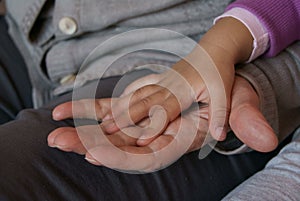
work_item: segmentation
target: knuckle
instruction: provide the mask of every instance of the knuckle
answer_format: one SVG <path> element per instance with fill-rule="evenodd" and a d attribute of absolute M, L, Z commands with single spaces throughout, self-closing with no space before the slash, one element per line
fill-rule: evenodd
<path fill-rule="evenodd" d="M 147 108 L 151 106 L 152 104 L 152 98 L 148 97 L 141 99 L 140 104 L 144 105 L 142 106 L 146 108 Z"/>
<path fill-rule="evenodd" d="M 227 116 L 230 112 L 230 108 L 228 107 L 223 107 L 219 108 L 214 111 L 213 110 L 213 115 L 218 118 L 219 117 L 221 118 Z"/>
<path fill-rule="evenodd" d="M 95 113 L 97 120 L 102 120 L 100 119 L 104 117 L 103 116 L 107 113 L 107 109 L 104 107 L 102 107 L 101 103 L 99 101 L 95 101 L 95 106 L 94 104 L 95 109 Z"/>
<path fill-rule="evenodd" d="M 180 112 L 180 109 L 176 108 L 178 107 L 173 107 L 168 104 L 164 104 L 163 107 L 167 116 L 167 117 L 169 120 L 173 120 L 174 118 L 171 117 L 174 116 L 176 117 Z"/>
<path fill-rule="evenodd" d="M 149 84 L 151 85 L 147 85 L 137 89 L 134 91 L 133 96 L 134 99 L 141 99 L 146 95 L 150 94 L 155 91 L 157 86 L 153 84 Z"/>
<path fill-rule="evenodd" d="M 159 97 L 162 97 L 166 99 L 167 98 L 171 96 L 175 96 L 170 92 L 170 90 L 164 87 L 159 86 L 161 89 L 160 90 L 156 92 Z"/>
<path fill-rule="evenodd" d="M 137 89 L 134 91 L 134 97 L 137 98 L 143 97 L 144 92 L 145 88 L 146 87 L 142 87 Z"/>
<path fill-rule="evenodd" d="M 252 105 L 248 103 L 242 103 L 244 104 L 239 104 L 241 105 L 237 106 L 236 110 L 240 112 L 245 112 L 249 110 L 250 107 L 251 109 Z"/>

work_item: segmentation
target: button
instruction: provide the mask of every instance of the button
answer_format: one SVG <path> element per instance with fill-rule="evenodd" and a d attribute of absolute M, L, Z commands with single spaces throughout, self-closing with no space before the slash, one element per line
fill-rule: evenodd
<path fill-rule="evenodd" d="M 60 80 L 60 84 L 65 85 L 63 84 L 68 84 L 72 82 L 75 82 L 73 81 L 77 78 L 76 77 L 74 74 L 70 74 L 70 75 L 65 76 Z"/>
<path fill-rule="evenodd" d="M 62 18 L 61 18 L 58 25 L 60 30 L 65 34 L 67 35 L 71 35 L 75 33 L 77 30 L 77 24 L 75 20 L 73 18 L 69 17 L 64 17 Z"/>

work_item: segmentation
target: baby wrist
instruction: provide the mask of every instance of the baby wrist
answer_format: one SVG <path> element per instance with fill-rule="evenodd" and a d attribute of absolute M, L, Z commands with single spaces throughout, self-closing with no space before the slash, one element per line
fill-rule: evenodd
<path fill-rule="evenodd" d="M 238 20 L 246 26 L 251 34 L 253 38 L 252 52 L 246 63 L 248 63 L 252 61 L 261 55 L 268 49 L 269 45 L 269 35 L 262 24 L 260 22 L 258 18 L 253 14 L 247 10 L 242 8 L 232 8 L 220 16 L 215 19 L 214 22 L 215 23 L 221 19 L 225 18 L 226 17 L 232 17 Z"/>

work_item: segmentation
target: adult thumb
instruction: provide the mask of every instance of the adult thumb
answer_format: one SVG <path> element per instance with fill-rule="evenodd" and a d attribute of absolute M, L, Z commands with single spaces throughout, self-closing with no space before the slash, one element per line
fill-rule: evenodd
<path fill-rule="evenodd" d="M 259 100 L 258 96 L 250 84 L 245 80 L 243 78 L 237 77 L 232 93 L 232 107 L 229 121 L 231 128 L 239 139 L 249 147 L 255 150 L 262 152 L 267 152 L 271 151 L 277 147 L 278 143 L 278 139 L 276 135 L 271 127 L 261 112 L 259 108 Z"/>

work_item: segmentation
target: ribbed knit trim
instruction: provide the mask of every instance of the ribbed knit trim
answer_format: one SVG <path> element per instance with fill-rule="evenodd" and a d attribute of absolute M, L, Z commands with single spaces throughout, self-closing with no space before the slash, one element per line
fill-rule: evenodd
<path fill-rule="evenodd" d="M 270 48 L 266 53 L 267 57 L 274 56 L 289 45 L 295 41 L 300 39 L 300 31 L 299 27 L 300 23 L 300 0 L 291 0 L 287 1 L 283 0 L 269 0 L 265 1 L 259 0 L 237 0 L 226 8 L 227 11 L 233 8 L 242 8 L 247 10 L 255 15 L 261 22 L 266 29 L 269 35 L 270 39 Z"/>
<path fill-rule="evenodd" d="M 269 45 L 269 36 L 267 32 L 258 19 L 254 14 L 245 9 L 239 8 L 234 8 L 227 11 L 221 15 L 217 17 L 214 21 L 214 24 L 219 20 L 225 17 L 231 17 L 237 19 L 247 27 L 253 38 L 253 49 L 251 54 L 247 61 L 244 63 L 249 63 L 261 55 L 268 49 Z"/>

